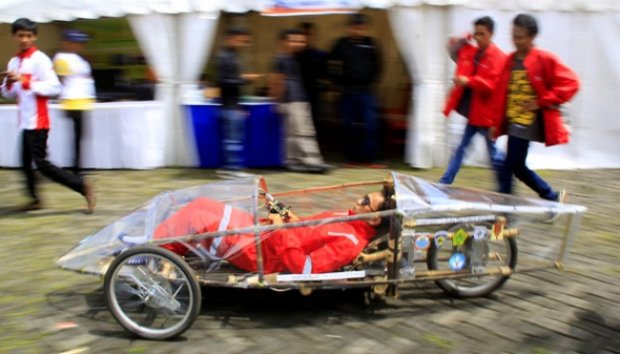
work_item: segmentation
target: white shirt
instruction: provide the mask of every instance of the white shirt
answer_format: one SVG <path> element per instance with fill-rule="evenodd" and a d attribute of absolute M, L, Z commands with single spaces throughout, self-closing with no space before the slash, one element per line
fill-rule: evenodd
<path fill-rule="evenodd" d="M 95 90 L 94 81 L 92 77 L 90 64 L 80 56 L 74 53 L 61 53 L 54 55 L 54 68 L 58 76 L 62 77 L 63 81 L 63 88 L 60 97 L 62 101 L 64 108 L 69 109 L 82 109 L 86 99 L 91 104 L 95 96 Z M 80 108 L 74 104 L 79 103 Z M 74 100 L 74 102 L 64 102 Z"/>
<path fill-rule="evenodd" d="M 7 70 L 17 72 L 21 75 L 21 81 L 8 84 L 5 78 L 1 87 L 1 91 L 4 97 L 18 100 L 18 125 L 20 129 L 50 129 L 48 106 L 48 97 L 58 95 L 61 90 L 61 85 L 53 69 L 51 61 L 48 56 L 33 46 L 24 52 L 20 53 L 9 61 Z"/>

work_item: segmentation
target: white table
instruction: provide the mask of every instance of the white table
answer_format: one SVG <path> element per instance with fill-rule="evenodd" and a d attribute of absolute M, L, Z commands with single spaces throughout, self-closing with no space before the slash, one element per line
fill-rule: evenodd
<path fill-rule="evenodd" d="M 83 122 L 82 163 L 83 168 L 112 169 L 122 168 L 135 169 L 147 169 L 165 166 L 166 131 L 162 104 L 157 101 L 138 101 L 134 102 L 95 103 L 93 111 L 87 112 Z M 51 127 L 48 142 L 48 155 L 51 162 L 62 167 L 71 166 L 73 159 L 73 132 L 72 121 L 64 117 L 63 112 L 58 104 L 50 104 Z M 0 105 L 0 167 L 20 167 L 21 134 L 17 126 L 17 105 Z"/>

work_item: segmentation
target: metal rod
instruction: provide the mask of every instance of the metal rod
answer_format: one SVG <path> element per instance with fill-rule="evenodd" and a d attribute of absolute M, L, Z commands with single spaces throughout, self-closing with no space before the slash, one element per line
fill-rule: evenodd
<path fill-rule="evenodd" d="M 571 248 L 581 221 L 582 213 L 577 213 L 568 215 L 568 220 L 567 220 L 560 252 L 558 261 L 560 265 L 565 261 Z"/>
<path fill-rule="evenodd" d="M 264 268 L 261 244 L 260 232 L 256 231 L 255 230 L 254 235 L 256 251 L 256 255 L 257 267 L 259 282 L 263 282 L 264 274 Z M 259 222 L 257 207 L 258 203 L 258 191 L 255 187 L 253 195 L 253 204 L 252 202 L 253 208 L 254 223 L 256 226 Z"/>

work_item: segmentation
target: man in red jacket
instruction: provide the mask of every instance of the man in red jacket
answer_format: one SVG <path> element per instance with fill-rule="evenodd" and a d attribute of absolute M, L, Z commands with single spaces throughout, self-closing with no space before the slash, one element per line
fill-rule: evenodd
<path fill-rule="evenodd" d="M 303 274 L 335 271 L 352 262 L 377 234 L 377 229 L 385 223 L 384 219 L 378 217 L 370 220 L 356 220 L 277 230 L 267 233 L 261 234 L 261 250 L 263 258 L 263 268 L 265 273 L 289 272 Z M 245 228 L 253 226 L 253 217 L 242 210 L 208 198 L 199 198 L 190 203 L 159 225 L 154 234 L 154 239 L 171 238 L 184 235 Z M 257 259 L 254 234 L 240 234 L 236 235 L 204 239 L 196 243 L 173 242 L 162 246 L 182 256 L 190 252 L 207 253 L 211 257 L 222 259 L 243 270 L 250 272 L 257 272 Z M 326 212 L 305 218 L 293 217 L 292 221 L 315 220 L 367 213 L 390 209 L 394 208 L 393 188 L 385 186 L 381 192 L 370 193 L 358 200 L 350 210 L 341 212 Z"/>
<path fill-rule="evenodd" d="M 538 32 L 537 22 L 531 15 L 519 14 L 514 18 L 512 35 L 516 51 L 509 56 L 501 76 L 498 90 L 501 94 L 498 113 L 500 117 L 497 135 L 508 134 L 507 156 L 499 175 L 500 185 L 499 192 L 508 194 L 512 193 L 512 175 L 516 177 L 537 193 L 544 199 L 563 202 L 566 192 L 555 190 L 537 174 L 525 165 L 530 141 L 543 142 L 548 146 L 568 143 L 569 135 L 563 124 L 559 106 L 572 98 L 578 90 L 579 82 L 576 74 L 551 53 L 535 48 L 533 42 Z"/>
<path fill-rule="evenodd" d="M 485 139 L 491 163 L 497 173 L 503 157 L 497 151 L 489 131 L 495 124 L 493 112 L 495 102 L 497 98 L 496 86 L 505 62 L 505 54 L 491 41 L 494 29 L 494 20 L 486 15 L 474 21 L 474 37 L 477 46 L 470 44 L 467 38 L 462 38 L 453 43 L 456 39 L 451 39 L 450 48 L 452 58 L 456 61 L 456 70 L 454 80 L 454 86 L 448 98 L 443 113 L 447 118 L 454 109 L 468 120 L 462 139 L 453 156 L 447 169 L 439 182 L 445 184 L 452 184 L 461 166 L 465 151 L 476 133 L 480 133 Z"/>

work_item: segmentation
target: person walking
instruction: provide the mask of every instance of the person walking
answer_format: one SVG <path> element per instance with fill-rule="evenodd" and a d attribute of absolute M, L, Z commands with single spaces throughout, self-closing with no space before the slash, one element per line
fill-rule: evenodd
<path fill-rule="evenodd" d="M 83 51 L 85 44 L 89 39 L 88 35 L 78 30 L 68 29 L 63 32 L 62 37 L 62 50 L 54 56 L 53 62 L 55 71 L 59 78 L 63 86 L 60 96 L 61 104 L 67 118 L 71 119 L 73 123 L 74 137 L 73 145 L 74 157 L 73 164 L 71 168 L 75 174 L 80 174 L 82 167 L 81 144 L 83 133 L 83 118 L 86 112 L 91 110 L 95 99 L 95 87 L 90 64 L 79 54 Z"/>
<path fill-rule="evenodd" d="M 448 97 L 443 112 L 445 116 L 449 117 L 451 112 L 455 111 L 468 120 L 461 141 L 454 153 L 447 168 L 438 182 L 444 184 L 452 184 L 460 169 L 466 150 L 475 134 L 481 134 L 485 140 L 490 161 L 497 177 L 503 158 L 496 148 L 493 138 L 490 133 L 490 128 L 495 125 L 493 111 L 497 96 L 497 84 L 504 65 L 506 56 L 492 41 L 494 30 L 494 20 L 486 15 L 474 21 L 474 31 L 473 35 L 476 45 L 470 43 L 471 35 L 459 39 L 451 38 L 449 44 L 450 55 L 456 63 L 456 69 L 453 81 L 454 85 Z"/>
<path fill-rule="evenodd" d="M 348 35 L 337 40 L 331 51 L 329 59 L 329 71 L 333 81 L 342 87 L 342 96 L 341 100 L 343 120 L 344 148 L 348 161 L 356 163 L 371 163 L 377 160 L 379 145 L 379 121 L 377 100 L 374 93 L 374 85 L 379 77 L 382 65 L 380 51 L 373 38 L 368 36 L 369 20 L 366 15 L 357 13 L 351 16 L 347 26 Z"/>
<path fill-rule="evenodd" d="M 536 19 L 528 14 L 519 14 L 513 19 L 512 37 L 516 51 L 509 55 L 499 81 L 498 88 L 500 92 L 498 128 L 496 135 L 508 134 L 507 155 L 499 176 L 499 192 L 510 194 L 513 190 L 512 176 L 515 176 L 538 194 L 542 199 L 563 202 L 566 196 L 565 190 L 555 190 L 535 172 L 527 167 L 526 162 L 530 142 L 542 142 L 549 146 L 569 143 L 569 134 L 563 123 L 560 106 L 572 99 L 579 89 L 579 80 L 575 73 L 553 54 L 535 47 L 533 42 L 538 33 L 538 25 Z"/>
<path fill-rule="evenodd" d="M 328 170 L 330 166 L 324 163 L 316 138 L 316 131 L 311 116 L 311 109 L 304 91 L 300 69 L 295 54 L 304 49 L 306 44 L 306 38 L 303 32 L 297 29 L 290 29 L 282 32 L 280 36 L 281 50 L 275 59 L 275 64 L 270 74 L 269 83 L 270 95 L 274 101 L 279 103 L 279 110 L 283 114 L 285 122 L 285 151 L 287 168 L 296 172 L 311 172 L 322 173 Z"/>
<path fill-rule="evenodd" d="M 245 134 L 245 121 L 246 113 L 239 107 L 239 99 L 241 92 L 241 87 L 250 81 L 258 79 L 262 75 L 247 73 L 241 74 L 238 50 L 250 46 L 251 38 L 249 32 L 240 28 L 228 28 L 225 37 L 225 45 L 218 53 L 216 57 L 217 73 L 217 81 L 220 91 L 222 107 L 220 112 L 222 125 L 222 149 L 224 157 L 224 169 L 222 173 L 227 176 L 236 177 L 244 177 L 250 175 L 240 171 L 244 165 L 243 155 Z"/>
<path fill-rule="evenodd" d="M 60 94 L 61 90 L 61 84 L 53 69 L 52 62 L 44 53 L 38 50 L 34 43 L 37 39 L 37 27 L 36 23 L 26 18 L 20 18 L 13 22 L 11 28 L 12 34 L 19 47 L 19 53 L 9 61 L 1 89 L 3 96 L 18 100 L 18 124 L 22 134 L 22 166 L 26 181 L 26 186 L 32 201 L 19 210 L 26 211 L 42 209 L 42 203 L 36 192 L 36 181 L 32 165 L 33 161 L 43 175 L 79 193 L 85 197 L 87 204 L 86 213 L 93 213 L 95 206 L 95 199 L 92 184 L 81 177 L 70 173 L 52 164 L 47 158 L 47 141 L 50 124 L 48 105 L 48 97 Z"/>

